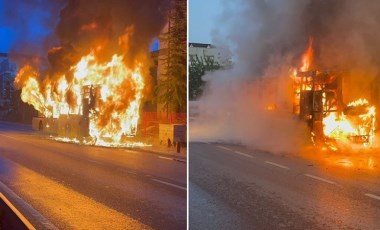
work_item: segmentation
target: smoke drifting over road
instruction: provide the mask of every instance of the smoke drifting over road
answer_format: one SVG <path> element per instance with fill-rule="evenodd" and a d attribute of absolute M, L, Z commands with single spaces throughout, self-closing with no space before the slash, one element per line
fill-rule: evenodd
<path fill-rule="evenodd" d="M 310 0 L 306 1 L 288 0 L 240 0 L 233 3 L 225 1 L 225 11 L 220 17 L 219 29 L 214 30 L 214 41 L 216 45 L 230 48 L 234 54 L 235 63 L 232 69 L 215 72 L 204 77 L 208 82 L 207 89 L 199 103 L 200 118 L 191 126 L 190 132 L 198 139 L 236 141 L 255 147 L 275 151 L 294 151 L 305 141 L 307 127 L 291 116 L 292 104 L 291 95 L 292 87 L 289 72 L 290 67 L 300 67 L 301 57 L 307 46 L 308 38 L 313 37 L 314 58 L 311 68 L 328 69 L 336 69 L 344 73 L 343 96 L 345 102 L 362 97 L 370 98 L 372 103 L 378 104 L 378 96 L 369 95 L 378 79 L 380 62 L 380 29 L 380 3 L 376 1 L 357 1 L 353 0 L 339 1 L 326 1 Z M 264 111 L 269 102 L 276 105 L 276 111 Z"/>

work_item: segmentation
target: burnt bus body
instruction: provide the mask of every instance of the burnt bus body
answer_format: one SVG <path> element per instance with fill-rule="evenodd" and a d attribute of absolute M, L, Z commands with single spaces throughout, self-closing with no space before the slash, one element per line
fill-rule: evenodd
<path fill-rule="evenodd" d="M 320 144 L 337 141 L 333 138 L 327 137 L 324 133 L 323 119 L 331 113 L 336 113 L 338 118 L 343 115 L 352 119 L 368 112 L 369 105 L 355 106 L 346 106 L 343 101 L 342 90 L 342 73 L 330 70 L 324 71 L 312 70 L 314 71 L 299 72 L 295 78 L 294 83 L 294 100 L 293 113 L 306 122 L 311 130 L 312 138 L 315 144 Z M 351 135 L 347 138 L 354 143 L 366 143 L 370 142 L 370 138 L 373 134 L 374 130 L 369 127 L 362 135 Z M 372 121 L 369 122 L 374 122 L 374 116 Z"/>
<path fill-rule="evenodd" d="M 74 138 L 80 140 L 84 139 L 89 137 L 89 121 L 90 113 L 96 111 L 96 98 L 98 94 L 99 87 L 89 86 L 84 86 L 82 89 L 82 108 L 80 114 L 61 114 L 57 117 L 45 117 L 40 113 L 38 117 L 34 117 L 32 121 L 32 125 L 33 129 L 44 133 L 61 137 Z"/>

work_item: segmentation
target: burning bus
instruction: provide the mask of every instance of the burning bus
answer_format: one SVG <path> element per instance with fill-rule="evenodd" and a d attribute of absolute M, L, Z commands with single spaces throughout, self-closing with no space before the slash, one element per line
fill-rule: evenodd
<path fill-rule="evenodd" d="M 114 55 L 109 62 L 99 63 L 93 54 L 89 54 L 81 59 L 78 63 L 71 68 L 72 74 L 70 78 L 66 75 L 57 76 L 53 79 L 46 78 L 44 82 L 38 81 L 40 73 L 27 64 L 20 70 L 15 80 L 15 85 L 22 88 L 21 99 L 33 105 L 35 109 L 39 111 L 39 117 L 33 119 L 33 128 L 40 131 L 62 137 L 69 141 L 108 146 L 116 146 L 123 145 L 123 138 L 136 135 L 140 112 L 140 105 L 142 100 L 144 87 L 144 81 L 139 64 L 135 69 L 128 68 L 123 61 L 123 56 Z"/>
<path fill-rule="evenodd" d="M 34 117 L 32 121 L 32 128 L 39 131 L 47 134 L 51 134 L 72 139 L 76 139 L 79 140 L 88 138 L 90 135 L 89 131 L 90 125 L 89 116 L 91 112 L 96 111 L 96 95 L 99 95 L 95 91 L 93 86 L 83 86 L 81 94 L 83 98 L 82 101 L 82 109 L 81 113 L 77 114 L 61 114 L 57 117 L 45 117 L 43 113 L 40 112 L 38 117 Z M 100 91 L 98 86 L 96 91 Z"/>
<path fill-rule="evenodd" d="M 148 4 L 135 1 L 116 0 L 108 1 L 97 1 L 73 0 L 57 6 L 57 17 L 57 21 L 48 25 L 53 27 L 48 41 L 39 51 L 48 53 L 38 60 L 31 59 L 23 61 L 14 81 L 15 87 L 21 91 L 21 100 L 30 105 L 39 112 L 39 116 L 33 119 L 33 128 L 52 135 L 54 139 L 63 137 L 65 141 L 105 146 L 134 146 L 144 144 L 137 141 L 138 124 L 144 122 L 141 118 L 144 102 L 151 100 L 153 89 L 155 84 L 150 73 L 152 64 L 156 62 L 150 59 L 150 49 L 153 41 L 165 32 L 167 25 L 177 25 L 177 23 L 168 24 L 169 14 L 178 9 L 174 7 L 177 2 L 162 0 L 153 1 Z M 37 52 L 33 55 L 42 55 Z"/>
<path fill-rule="evenodd" d="M 371 105 L 367 99 L 361 99 L 345 104 L 343 98 L 343 87 L 344 73 L 336 70 L 310 70 L 311 62 L 313 54 L 312 41 L 310 38 L 308 47 L 302 59 L 303 64 L 301 68 L 291 70 L 291 77 L 293 81 L 293 113 L 306 122 L 311 130 L 312 139 L 315 144 L 327 144 L 335 150 L 334 143 L 339 141 L 363 144 L 369 146 L 373 144 L 375 134 L 376 120 L 375 106 Z"/>

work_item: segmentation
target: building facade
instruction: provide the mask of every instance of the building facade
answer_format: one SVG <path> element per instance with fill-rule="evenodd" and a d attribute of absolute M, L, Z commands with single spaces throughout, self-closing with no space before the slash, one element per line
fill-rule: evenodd
<path fill-rule="evenodd" d="M 228 67 L 232 65 L 232 56 L 230 52 L 226 49 L 211 44 L 199 43 L 189 43 L 189 47 L 188 51 L 189 55 L 189 63 L 193 62 L 198 57 L 199 59 L 204 61 L 208 59 L 214 61 L 214 63 L 221 66 L 222 67 Z"/>
<path fill-rule="evenodd" d="M 9 106 L 11 102 L 12 96 L 14 92 L 14 89 L 13 82 L 16 75 L 17 68 L 15 63 L 11 62 L 7 53 L 0 53 L 0 107 L 4 108 Z"/>

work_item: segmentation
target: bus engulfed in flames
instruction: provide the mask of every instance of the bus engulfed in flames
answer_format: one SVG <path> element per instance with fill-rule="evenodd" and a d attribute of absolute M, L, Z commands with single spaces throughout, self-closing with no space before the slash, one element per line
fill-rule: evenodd
<path fill-rule="evenodd" d="M 315 144 L 330 146 L 333 151 L 337 149 L 335 142 L 363 144 L 365 146 L 371 146 L 374 140 L 375 134 L 376 115 L 374 106 L 369 103 L 367 99 L 359 99 L 344 105 L 342 93 L 342 74 L 333 70 L 319 71 L 321 70 L 311 70 L 311 66 L 313 54 L 312 43 L 314 43 L 310 38 L 308 47 L 302 58 L 302 65 L 299 69 L 295 68 L 290 71 L 291 78 L 293 79 L 293 113 L 299 116 L 301 119 L 306 121 L 311 129 L 312 139 Z"/>
<path fill-rule="evenodd" d="M 128 68 L 123 61 L 123 57 L 115 54 L 109 62 L 98 63 L 93 53 L 81 58 L 79 62 L 70 68 L 70 74 L 52 78 L 46 78 L 40 83 L 40 73 L 27 64 L 19 72 L 15 80 L 15 85 L 22 89 L 21 98 L 24 102 L 32 105 L 44 117 L 39 119 L 38 129 L 50 133 L 57 133 L 61 140 L 106 146 L 119 146 L 124 144 L 124 137 L 136 135 L 139 116 L 140 105 L 143 97 L 144 81 L 141 71 L 141 64 L 134 69 Z M 84 127 L 79 131 L 72 133 L 79 127 Z"/>

